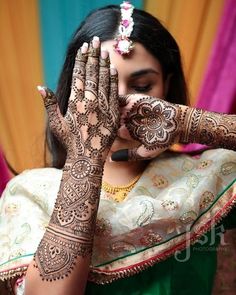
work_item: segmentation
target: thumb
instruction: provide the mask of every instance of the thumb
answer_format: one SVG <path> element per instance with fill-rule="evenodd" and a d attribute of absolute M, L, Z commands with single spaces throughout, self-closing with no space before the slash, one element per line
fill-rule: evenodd
<path fill-rule="evenodd" d="M 147 150 L 144 145 L 142 145 L 137 148 L 137 147 L 133 149 L 125 149 L 119 150 L 115 152 L 111 155 L 111 160 L 114 161 L 140 161 L 149 160 L 154 158 L 163 152 L 165 150 L 160 149 L 152 150 Z"/>
<path fill-rule="evenodd" d="M 37 86 L 37 88 L 43 99 L 44 105 L 46 109 L 48 116 L 50 128 L 53 133 L 58 137 L 60 137 L 63 129 L 63 117 L 59 109 L 59 108 L 56 97 L 52 90 L 44 86 Z"/>
<path fill-rule="evenodd" d="M 56 110 L 57 106 L 57 100 L 55 95 L 52 90 L 44 86 L 37 86 L 37 88 L 43 99 L 44 104 L 47 111 Z"/>

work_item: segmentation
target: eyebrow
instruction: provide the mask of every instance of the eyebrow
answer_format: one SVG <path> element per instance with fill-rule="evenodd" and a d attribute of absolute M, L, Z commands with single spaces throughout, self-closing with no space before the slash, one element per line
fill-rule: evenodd
<path fill-rule="evenodd" d="M 151 73 L 157 74 L 157 75 L 161 74 L 159 72 L 154 70 L 150 68 L 146 69 L 144 69 L 131 73 L 130 77 L 133 78 L 134 78 L 145 75 Z"/>

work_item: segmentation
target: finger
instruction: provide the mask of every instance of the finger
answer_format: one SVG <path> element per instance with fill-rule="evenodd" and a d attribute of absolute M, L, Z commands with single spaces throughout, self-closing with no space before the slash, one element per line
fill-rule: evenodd
<path fill-rule="evenodd" d="M 119 103 L 119 106 L 122 107 L 126 106 L 128 103 L 128 101 L 129 95 L 124 96 L 126 95 L 119 95 L 118 99 Z"/>
<path fill-rule="evenodd" d="M 112 64 L 110 67 L 110 97 L 109 101 L 110 107 L 112 110 L 116 110 L 118 115 L 120 116 L 119 108 L 118 95 L 118 73 L 116 69 Z"/>
<path fill-rule="evenodd" d="M 74 100 L 77 99 L 80 101 L 82 101 L 84 95 L 83 95 L 85 76 L 85 68 L 87 60 L 88 43 L 84 42 L 82 46 L 77 52 L 77 53 L 73 70 L 72 80 L 71 87 L 71 92 L 69 100 L 69 102 Z"/>
<path fill-rule="evenodd" d="M 108 104 L 110 85 L 110 62 L 108 52 L 109 51 L 103 50 L 102 49 L 101 53 L 99 65 L 99 80 L 98 91 L 98 95 L 100 110 L 104 110 L 106 112 L 108 108 Z"/>
<path fill-rule="evenodd" d="M 114 161 L 139 161 L 150 160 L 156 157 L 161 154 L 164 150 L 165 149 L 159 150 L 148 150 L 142 145 L 137 148 L 131 149 L 125 149 L 117 151 L 111 155 L 111 160 Z"/>
<path fill-rule="evenodd" d="M 100 46 L 100 42 L 98 37 L 94 37 L 89 47 L 88 58 L 86 66 L 85 85 L 85 97 L 88 99 L 93 99 L 97 97 L 98 82 L 99 76 L 99 64 Z M 93 96 L 90 96 L 92 92 Z"/>
<path fill-rule="evenodd" d="M 56 110 L 58 106 L 56 97 L 52 90 L 44 86 L 37 86 L 37 88 L 41 95 L 43 99 L 44 105 L 47 111 L 48 112 L 52 111 L 56 111 Z"/>
<path fill-rule="evenodd" d="M 43 99 L 46 110 L 48 115 L 49 125 L 52 132 L 59 138 L 63 136 L 65 129 L 63 117 L 60 111 L 57 101 L 57 99 L 53 91 L 46 87 L 42 86 L 37 86 L 38 90 L 40 93 Z"/>

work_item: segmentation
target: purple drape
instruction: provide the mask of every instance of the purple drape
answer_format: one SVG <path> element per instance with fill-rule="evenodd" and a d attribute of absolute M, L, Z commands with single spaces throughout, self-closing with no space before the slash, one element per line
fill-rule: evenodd
<path fill-rule="evenodd" d="M 2 152 L 0 150 L 0 198 L 1 196 L 1 195 L 6 185 L 10 178 L 10 175 L 8 171 L 7 166 L 4 159 Z"/>
<path fill-rule="evenodd" d="M 227 113 L 236 113 L 236 0 L 226 0 L 222 17 L 208 65 L 197 102 L 196 107 L 212 111 Z M 185 151 L 190 151 L 202 149 L 203 145 L 191 144 L 185 147 Z"/>

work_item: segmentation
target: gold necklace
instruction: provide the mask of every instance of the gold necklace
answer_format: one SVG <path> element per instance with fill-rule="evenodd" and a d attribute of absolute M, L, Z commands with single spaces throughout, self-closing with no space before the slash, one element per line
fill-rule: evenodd
<path fill-rule="evenodd" d="M 102 183 L 102 189 L 112 197 L 116 202 L 120 202 L 124 200 L 126 198 L 128 194 L 133 188 L 141 176 L 141 174 L 139 174 L 127 185 L 117 186 L 113 186 L 108 183 L 104 181 Z"/>

